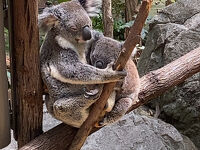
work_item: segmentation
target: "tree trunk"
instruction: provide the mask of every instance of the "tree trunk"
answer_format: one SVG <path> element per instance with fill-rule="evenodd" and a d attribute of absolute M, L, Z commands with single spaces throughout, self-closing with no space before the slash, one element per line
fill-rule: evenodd
<path fill-rule="evenodd" d="M 104 34 L 105 36 L 113 38 L 113 25 L 112 10 L 112 4 L 111 0 L 104 0 L 101 2 L 103 2 L 102 4 L 103 18 Z"/>
<path fill-rule="evenodd" d="M 125 21 L 128 22 L 135 20 L 134 15 L 138 13 L 138 6 L 137 8 L 138 4 L 138 0 L 125 0 Z M 131 29 L 127 28 L 125 30 L 125 38 L 127 37 L 130 30 Z"/>
<path fill-rule="evenodd" d="M 199 47 L 178 59 L 167 65 L 157 70 L 151 72 L 141 78 L 141 87 L 139 95 L 139 98 L 140 102 L 134 105 L 131 109 L 132 110 L 138 107 L 152 99 L 160 95 L 172 87 L 179 84 L 196 73 L 200 71 L 200 47 Z M 79 129 L 63 124 L 61 124 L 56 127 L 48 131 L 35 139 L 25 146 L 20 149 L 21 150 L 57 150 L 57 149 L 61 150 L 65 150 L 71 143 L 73 138 L 76 134 L 78 130 Z M 95 129 L 91 132 L 94 132 L 99 129 Z"/>
<path fill-rule="evenodd" d="M 13 111 L 14 125 L 15 125 L 14 130 L 18 143 L 18 147 L 21 147 L 42 133 L 42 116 L 43 111 L 42 90 L 42 84 L 40 75 L 39 62 L 39 34 L 37 25 L 38 11 L 38 0 L 29 0 L 31 1 L 23 0 L 10 0 L 9 5 L 9 12 L 11 17 L 10 28 L 11 53 L 12 81 L 12 96 L 14 103 L 13 102 L 14 113 Z"/>

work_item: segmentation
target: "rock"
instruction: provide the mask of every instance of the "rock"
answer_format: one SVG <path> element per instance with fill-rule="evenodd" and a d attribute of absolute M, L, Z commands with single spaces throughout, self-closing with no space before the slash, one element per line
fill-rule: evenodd
<path fill-rule="evenodd" d="M 90 136 L 88 138 L 85 144 L 81 150 L 162 150 L 197 150 L 193 143 L 186 137 L 181 135 L 173 126 L 162 121 L 158 119 L 151 118 L 146 116 L 137 115 L 132 112 L 127 115 L 123 117 L 120 121 L 110 126 L 107 126 L 101 129 Z"/>
<path fill-rule="evenodd" d="M 178 2 L 171 5 L 163 9 L 163 11 L 151 21 L 151 29 L 149 33 L 145 48 L 142 53 L 138 64 L 138 69 L 141 77 L 150 71 L 157 69 L 173 61 L 187 53 L 192 50 L 200 46 L 200 4 L 199 0 L 179 0 Z M 161 111 L 161 118 L 175 126 L 181 133 L 189 137 L 199 149 L 200 147 L 200 73 L 197 73 L 183 82 L 179 85 L 171 89 L 161 96 L 153 102 L 153 108 L 156 100 L 158 101 L 160 106 Z"/>
<path fill-rule="evenodd" d="M 172 23 L 183 24 L 186 20 L 190 18 L 196 14 L 200 12 L 200 5 L 199 0 L 178 0 L 177 2 L 170 5 L 166 7 L 158 13 L 160 14 L 156 16 L 155 16 L 151 22 L 157 24 L 165 24 L 170 22 Z"/>

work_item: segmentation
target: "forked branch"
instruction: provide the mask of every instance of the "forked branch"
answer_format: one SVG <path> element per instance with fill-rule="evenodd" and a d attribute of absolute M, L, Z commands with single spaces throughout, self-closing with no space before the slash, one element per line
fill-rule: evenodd
<path fill-rule="evenodd" d="M 143 0 L 143 1 L 136 19 L 133 26 L 131 27 L 130 32 L 124 44 L 121 52 L 119 57 L 114 66 L 114 70 L 121 70 L 125 67 L 126 63 L 130 57 L 132 52 L 136 45 L 137 44 L 139 43 L 140 37 L 141 32 L 147 17 L 149 13 L 152 2 L 152 0 Z M 90 112 L 89 116 L 79 129 L 71 145 L 70 146 L 69 150 L 80 150 L 82 146 L 87 138 L 98 119 L 108 99 L 114 88 L 116 83 L 107 83 L 109 84 L 105 84 L 103 91 L 100 97 L 95 103 L 91 111 Z"/>

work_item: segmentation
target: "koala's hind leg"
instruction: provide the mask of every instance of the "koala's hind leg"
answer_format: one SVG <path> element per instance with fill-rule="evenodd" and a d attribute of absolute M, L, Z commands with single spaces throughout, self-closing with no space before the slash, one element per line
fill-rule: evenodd
<path fill-rule="evenodd" d="M 122 98 L 118 100 L 114 106 L 114 107 L 111 112 L 107 113 L 104 117 L 99 123 L 99 127 L 107 125 L 115 122 L 119 120 L 128 110 L 132 105 L 132 99 L 130 98 Z"/>
<path fill-rule="evenodd" d="M 89 107 L 98 99 L 85 98 L 85 97 L 81 95 L 81 96 L 74 97 L 68 98 L 64 98 L 56 100 L 54 104 L 53 105 L 53 115 L 59 120 L 60 120 L 65 123 L 74 127 L 75 127 L 79 128 L 86 119 L 88 117 L 89 111 Z"/>

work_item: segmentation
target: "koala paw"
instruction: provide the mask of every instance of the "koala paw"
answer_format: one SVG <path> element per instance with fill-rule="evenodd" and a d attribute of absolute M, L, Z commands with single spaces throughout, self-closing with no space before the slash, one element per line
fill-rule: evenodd
<path fill-rule="evenodd" d="M 119 81 L 123 81 L 127 75 L 127 73 L 124 69 L 123 71 L 115 71 L 115 73 L 119 78 L 118 82 Z"/>
<path fill-rule="evenodd" d="M 92 99 L 95 100 L 99 98 L 101 94 L 103 87 L 104 86 L 92 86 L 92 89 L 91 86 L 87 86 L 89 87 L 85 87 L 84 90 L 85 92 L 84 97 L 88 99 Z"/>
<path fill-rule="evenodd" d="M 112 62 L 108 64 L 106 68 L 106 69 L 110 70 L 114 70 L 113 69 L 114 62 Z"/>
<path fill-rule="evenodd" d="M 109 74 L 109 77 L 106 77 L 106 79 L 112 78 L 114 82 L 115 81 L 119 81 L 124 80 L 124 79 L 127 75 L 127 72 L 125 70 L 119 71 L 113 70 L 112 65 L 113 67 L 113 61 L 111 64 L 110 62 L 107 66 L 106 70 Z"/>
<path fill-rule="evenodd" d="M 95 124 L 95 127 L 99 128 L 105 126 L 114 122 L 115 122 L 113 119 L 106 116 L 104 118 Z"/>
<path fill-rule="evenodd" d="M 113 110 L 109 112 L 94 126 L 97 127 L 101 127 L 106 125 L 111 124 L 121 119 L 122 116 L 125 115 L 125 114 L 129 109 L 132 105 L 132 99 L 130 98 L 121 98 L 121 99 L 117 101 L 113 109 L 111 109 Z"/>

